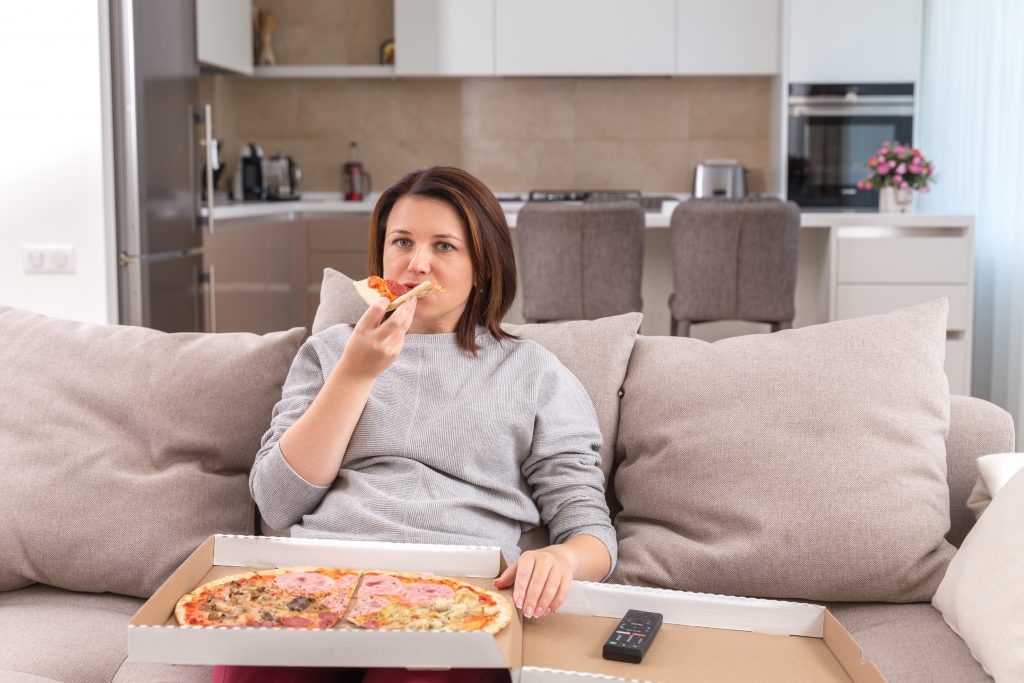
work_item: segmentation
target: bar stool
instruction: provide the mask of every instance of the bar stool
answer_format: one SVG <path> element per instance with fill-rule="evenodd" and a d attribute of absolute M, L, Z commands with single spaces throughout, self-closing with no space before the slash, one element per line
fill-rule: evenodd
<path fill-rule="evenodd" d="M 600 318 L 643 309 L 641 291 L 645 226 L 644 210 L 636 201 L 602 201 L 593 203 L 529 202 L 518 213 L 516 229 L 523 298 L 523 316 L 529 322 Z"/>
<path fill-rule="evenodd" d="M 671 333 L 675 336 L 689 336 L 691 324 L 719 320 L 743 320 L 771 324 L 771 332 L 791 328 L 795 312 L 795 292 L 799 250 L 800 210 L 794 202 L 775 199 L 709 199 L 684 201 L 673 212 L 670 223 L 674 291 L 669 301 L 672 320 Z"/>

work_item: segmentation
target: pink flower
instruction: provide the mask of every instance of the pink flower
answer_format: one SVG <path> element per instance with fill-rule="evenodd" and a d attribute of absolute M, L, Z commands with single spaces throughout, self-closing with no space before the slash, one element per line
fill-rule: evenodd
<path fill-rule="evenodd" d="M 909 166 L 909 168 L 910 172 L 916 174 L 920 174 L 922 170 L 922 168 L 919 164 L 913 163 Z"/>
<path fill-rule="evenodd" d="M 877 157 L 873 156 L 870 156 L 867 162 L 867 165 L 869 168 L 877 165 L 878 161 Z"/>
<path fill-rule="evenodd" d="M 897 145 L 893 150 L 896 155 L 899 156 L 903 154 L 905 148 L 901 145 Z"/>
<path fill-rule="evenodd" d="M 929 193 L 931 189 L 927 186 L 923 186 L 918 190 L 922 193 Z"/>
<path fill-rule="evenodd" d="M 898 174 L 894 175 L 892 179 L 894 184 L 898 184 L 902 182 L 903 179 L 901 174 L 897 173 Z"/>
<path fill-rule="evenodd" d="M 897 166 L 896 170 L 897 174 L 901 175 L 906 173 L 907 167 L 905 163 L 901 163 Z"/>
<path fill-rule="evenodd" d="M 906 181 L 904 181 L 900 183 L 900 188 L 903 189 L 908 189 L 909 187 L 909 183 Z"/>

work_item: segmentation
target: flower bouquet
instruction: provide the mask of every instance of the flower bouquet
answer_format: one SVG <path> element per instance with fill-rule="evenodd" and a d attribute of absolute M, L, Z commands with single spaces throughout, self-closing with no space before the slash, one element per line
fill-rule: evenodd
<path fill-rule="evenodd" d="M 918 149 L 899 142 L 884 141 L 877 154 L 867 159 L 867 166 L 870 171 L 868 177 L 857 182 L 858 189 L 879 189 L 880 211 L 895 211 L 904 212 L 908 210 L 913 200 L 912 190 L 916 190 L 927 194 L 930 190 L 929 183 L 934 183 L 934 172 L 933 165 Z"/>

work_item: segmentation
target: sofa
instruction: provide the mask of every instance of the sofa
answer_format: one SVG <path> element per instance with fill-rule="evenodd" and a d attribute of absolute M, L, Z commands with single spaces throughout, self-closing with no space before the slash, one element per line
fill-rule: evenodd
<path fill-rule="evenodd" d="M 1014 449 L 1013 422 L 1004 410 L 977 398 L 949 395 L 941 365 L 947 305 L 940 301 L 880 316 L 716 342 L 639 335 L 640 313 L 549 325 L 508 326 L 513 333 L 547 347 L 579 377 L 593 399 L 604 438 L 602 457 L 621 550 L 612 582 L 825 603 L 890 681 L 992 681 L 930 601 L 948 564 L 975 521 L 965 502 L 977 478 L 976 457 Z M 307 332 L 301 328 L 270 334 L 167 334 L 147 329 L 59 320 L 17 309 L 0 308 L 2 388 L 0 406 L 2 536 L 0 540 L 0 681 L 209 681 L 210 668 L 126 662 L 126 627 L 130 617 L 171 571 L 210 533 L 260 533 L 260 520 L 248 494 L 247 475 L 288 368 Z M 362 310 L 345 275 L 327 271 L 313 333 L 358 317 Z M 543 531 L 533 530 L 522 545 L 543 543 Z"/>

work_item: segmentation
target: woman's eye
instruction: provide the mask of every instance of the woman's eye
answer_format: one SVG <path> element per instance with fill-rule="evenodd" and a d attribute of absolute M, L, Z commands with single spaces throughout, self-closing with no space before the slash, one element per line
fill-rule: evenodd
<path fill-rule="evenodd" d="M 454 246 L 449 243 L 438 243 L 437 247 L 440 251 L 445 252 L 454 250 Z"/>
<path fill-rule="evenodd" d="M 393 244 L 399 247 L 406 247 L 411 245 L 411 241 L 404 238 L 400 238 L 393 241 Z"/>

